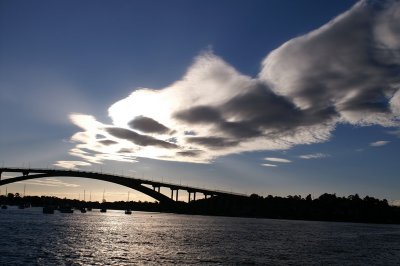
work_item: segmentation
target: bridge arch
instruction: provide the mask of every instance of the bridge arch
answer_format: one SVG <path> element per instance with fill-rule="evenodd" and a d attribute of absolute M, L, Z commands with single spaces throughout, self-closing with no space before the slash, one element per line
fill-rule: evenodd
<path fill-rule="evenodd" d="M 170 205 L 175 203 L 175 201 L 161 193 L 147 187 L 142 184 L 136 180 L 130 178 L 119 176 L 115 176 L 106 174 L 85 172 L 65 171 L 52 171 L 54 172 L 29 174 L 29 172 L 23 172 L 23 175 L 11 178 L 0 180 L 0 186 L 13 183 L 18 182 L 34 179 L 49 177 L 72 177 L 85 178 L 99 180 L 117 184 L 136 190 L 145 194 L 157 200 L 161 203 Z"/>

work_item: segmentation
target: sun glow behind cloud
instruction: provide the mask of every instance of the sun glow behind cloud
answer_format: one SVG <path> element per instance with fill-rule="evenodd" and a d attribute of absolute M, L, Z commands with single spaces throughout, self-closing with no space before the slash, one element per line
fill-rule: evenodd
<path fill-rule="evenodd" d="M 83 130 L 70 138 L 76 145 L 69 153 L 89 163 L 100 163 L 105 160 L 128 161 L 134 162 L 137 156 L 155 159 L 199 163 L 208 163 L 221 156 L 249 151 L 288 149 L 296 145 L 318 143 L 329 140 L 332 132 L 338 123 L 344 123 L 361 126 L 378 125 L 389 127 L 399 126 L 400 108 L 400 25 L 400 2 L 382 1 L 380 8 L 368 1 L 361 1 L 351 9 L 324 26 L 308 34 L 289 41 L 271 53 L 264 59 L 259 76 L 254 78 L 242 74 L 212 52 L 207 52 L 198 56 L 181 79 L 163 89 L 137 88 L 130 96 L 115 103 L 108 110 L 113 123 L 107 124 L 97 121 L 95 117 L 81 114 L 71 114 L 71 121 Z M 68 165 L 65 161 L 58 166 L 74 166 L 73 161 Z M 322 158 L 319 154 L 303 159 Z"/>

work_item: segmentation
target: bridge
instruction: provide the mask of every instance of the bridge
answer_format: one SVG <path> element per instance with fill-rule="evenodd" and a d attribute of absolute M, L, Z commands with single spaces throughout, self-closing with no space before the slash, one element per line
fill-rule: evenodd
<path fill-rule="evenodd" d="M 188 191 L 188 202 L 192 201 L 192 193 L 193 195 L 193 200 L 196 200 L 196 193 L 200 193 L 204 195 L 205 198 L 214 196 L 231 197 L 248 197 L 245 194 L 235 193 L 218 190 L 213 190 L 189 186 L 185 186 L 178 184 L 150 180 L 118 175 L 104 173 L 84 171 L 55 169 L 35 168 L 18 168 L 2 167 L 0 170 L 0 186 L 12 183 L 34 179 L 49 177 L 75 177 L 93 179 L 114 183 L 139 191 L 147 195 L 164 204 L 173 204 L 178 201 L 178 194 L 179 190 Z M 20 173 L 22 175 L 5 179 L 1 179 L 2 173 Z M 161 193 L 160 191 L 161 187 L 169 188 L 171 191 L 170 197 Z"/>

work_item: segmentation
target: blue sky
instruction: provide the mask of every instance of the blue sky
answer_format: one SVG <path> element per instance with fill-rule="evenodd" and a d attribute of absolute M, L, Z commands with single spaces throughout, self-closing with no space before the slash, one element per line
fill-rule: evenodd
<path fill-rule="evenodd" d="M 2 126 L 0 132 L 0 160 L 5 166 L 60 167 L 78 167 L 85 170 L 106 171 L 192 185 L 264 195 L 312 194 L 317 196 L 325 192 L 347 195 L 356 193 L 394 200 L 400 200 L 398 172 L 399 152 L 400 78 L 399 1 L 105 1 L 3 1 L 0 5 L 0 104 Z M 29 194 L 48 194 L 76 198 L 86 190 L 98 198 L 106 188 L 109 200 L 125 198 L 128 189 L 104 183 L 71 178 L 26 183 Z M 21 191 L 22 183 L 7 187 L 12 192 Z M 143 199 L 142 195 L 135 193 L 136 199 Z"/>

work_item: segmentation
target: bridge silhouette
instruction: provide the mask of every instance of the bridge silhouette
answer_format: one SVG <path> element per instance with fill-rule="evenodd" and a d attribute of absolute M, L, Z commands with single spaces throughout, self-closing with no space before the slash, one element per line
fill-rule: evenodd
<path fill-rule="evenodd" d="M 71 170 L 52 169 L 40 168 L 20 168 L 2 167 L 0 170 L 0 186 L 17 182 L 40 178 L 51 177 L 75 177 L 93 179 L 114 183 L 136 190 L 145 194 L 164 204 L 175 204 L 178 200 L 178 194 L 179 190 L 188 191 L 188 203 L 192 200 L 191 196 L 193 195 L 193 200 L 196 200 L 196 193 L 200 193 L 204 195 L 205 198 L 214 196 L 231 197 L 247 197 L 247 195 L 243 194 L 217 190 L 213 190 L 189 186 L 184 186 L 180 184 L 169 183 L 131 177 L 126 176 L 95 172 Z M 5 179 L 1 179 L 2 173 L 21 173 L 20 176 Z M 165 187 L 171 189 L 171 196 L 169 197 L 160 192 L 160 187 Z"/>

